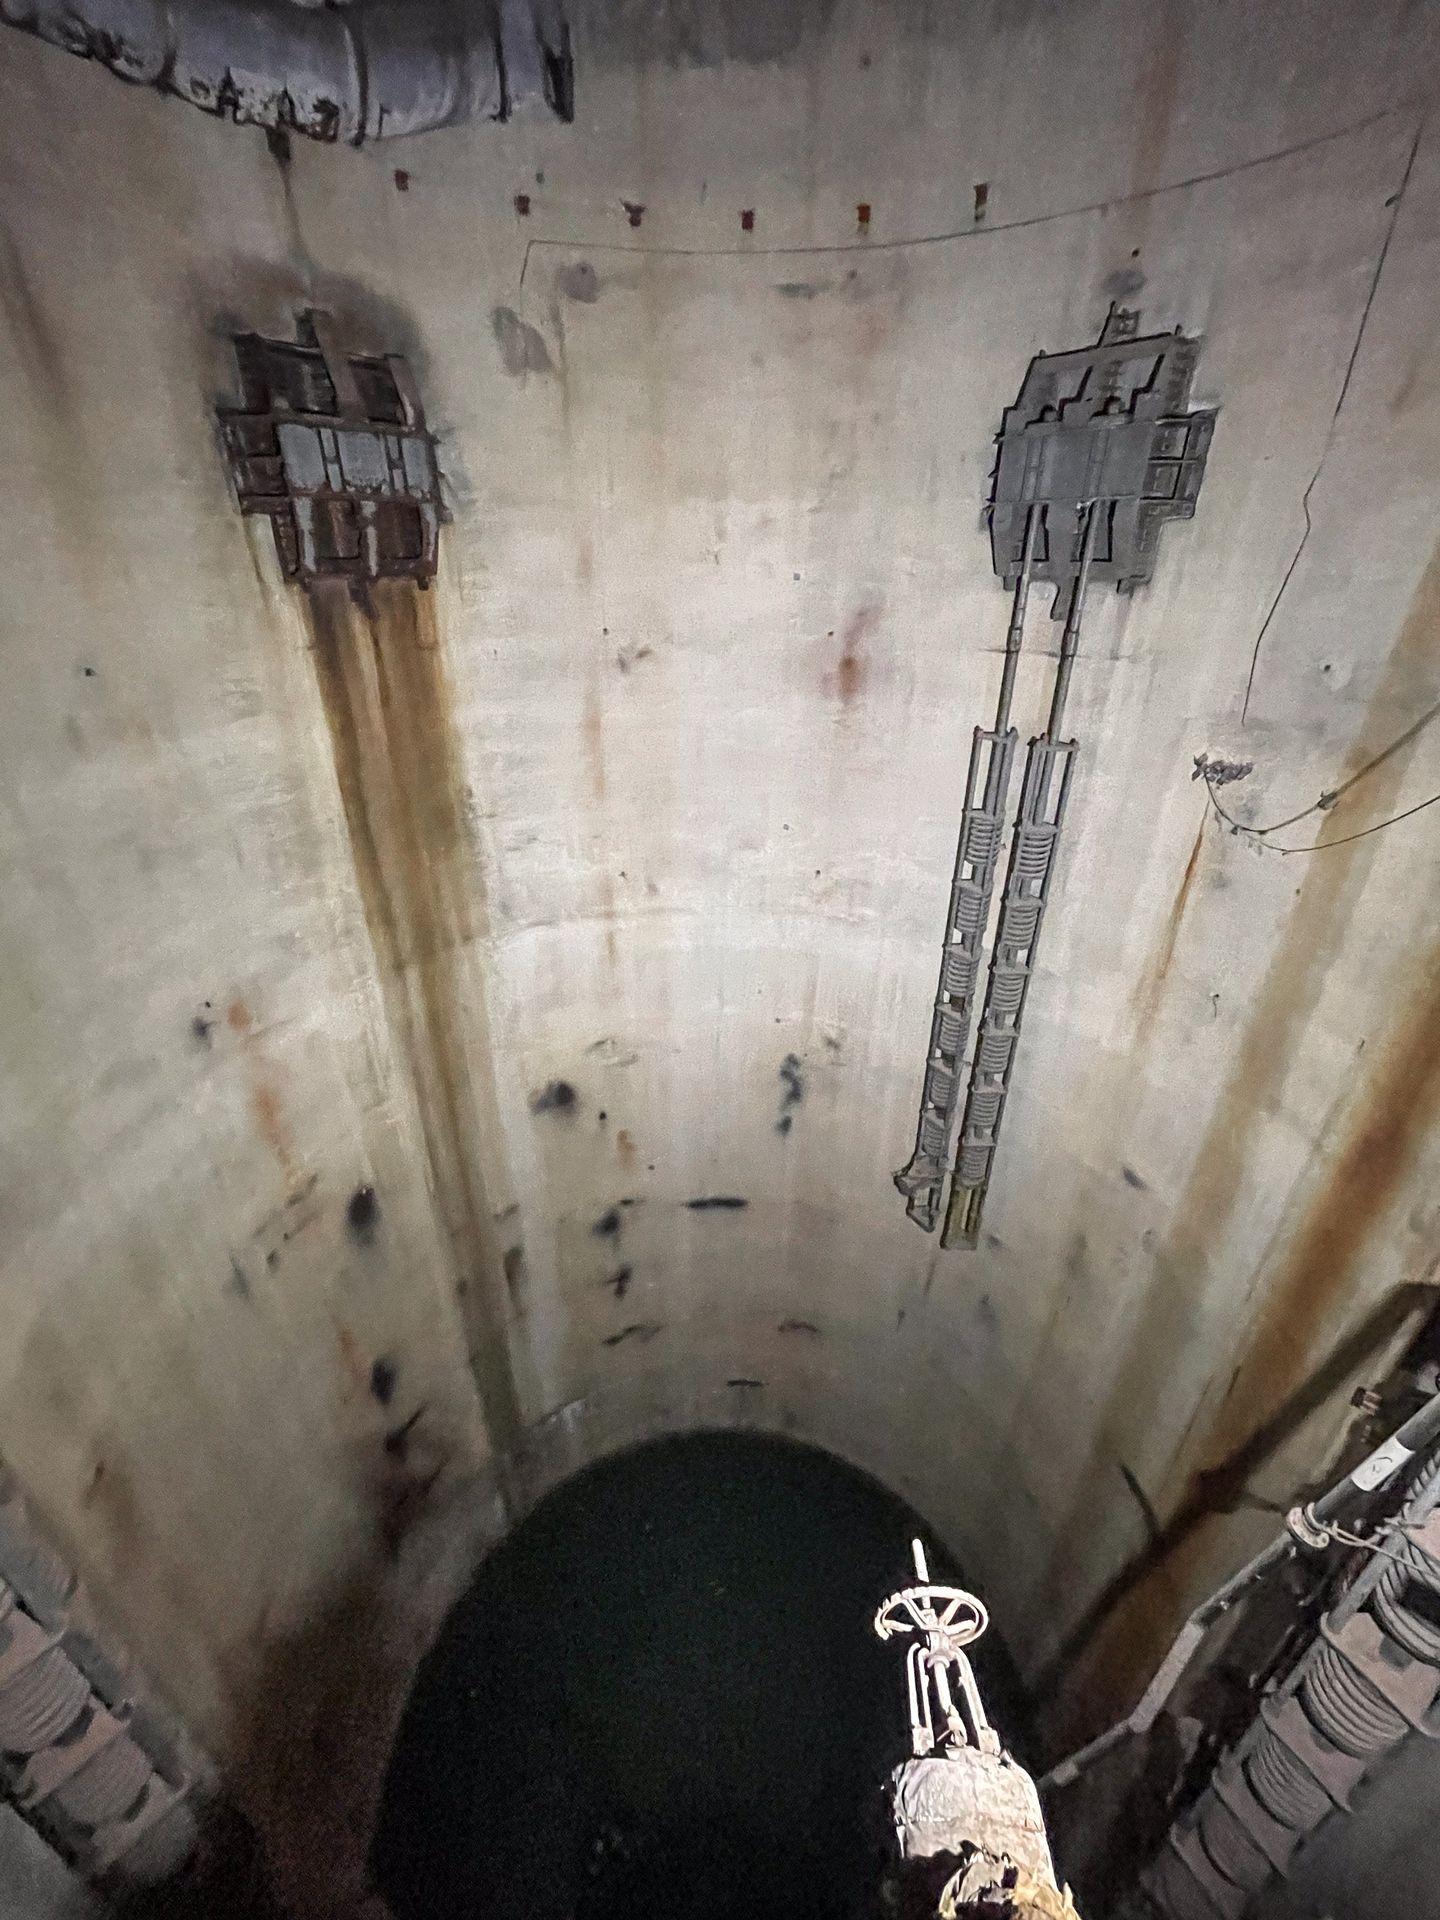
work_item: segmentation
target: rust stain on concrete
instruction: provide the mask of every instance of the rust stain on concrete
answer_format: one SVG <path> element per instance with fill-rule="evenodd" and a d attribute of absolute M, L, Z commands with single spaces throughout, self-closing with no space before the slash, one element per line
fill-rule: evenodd
<path fill-rule="evenodd" d="M 1138 1052 L 1147 1042 L 1165 992 L 1178 941 L 1190 901 L 1199 866 L 1206 822 L 1202 816 L 1189 857 L 1159 937 L 1133 997 L 1134 1020 L 1133 1049 Z"/>
<path fill-rule="evenodd" d="M 1205 1437 L 1206 1458 L 1220 1458 L 1250 1432 L 1257 1407 L 1266 1411 L 1279 1395 L 1296 1385 L 1310 1362 L 1313 1334 L 1349 1290 L 1361 1252 L 1415 1169 L 1422 1145 L 1440 1118 L 1440 942 L 1439 938 L 1412 969 L 1416 992 L 1392 1025 L 1385 1050 L 1349 1120 L 1343 1145 L 1331 1169 L 1323 1170 L 1299 1224 L 1273 1269 L 1262 1272 L 1259 1309 L 1229 1391 Z"/>
<path fill-rule="evenodd" d="M 1147 48 L 1138 80 L 1133 153 L 1129 194 L 1138 195 L 1159 184 L 1177 100 L 1185 39 L 1186 10 L 1174 0 L 1156 6 L 1151 15 L 1154 37 Z"/>
<path fill-rule="evenodd" d="M 1279 943 L 1251 1003 L 1251 1014 L 1155 1261 L 1153 1279 L 1109 1398 L 1108 1411 L 1052 1562 L 1051 1592 L 1073 1579 L 1106 1477 L 1151 1432 L 1178 1358 L 1195 1331 L 1195 1309 L 1245 1187 L 1257 1135 L 1283 1107 L 1286 1084 L 1306 1044 L 1329 970 L 1356 932 L 1352 918 L 1380 840 L 1371 836 L 1311 857 Z M 1223 1363 L 1234 1381 L 1210 1426 L 1197 1423 L 1167 1477 L 1172 1487 L 1190 1459 L 1204 1466 L 1225 1453 L 1236 1436 L 1259 1428 L 1309 1368 L 1335 1303 L 1353 1282 L 1358 1255 L 1403 1182 L 1438 1100 L 1440 1039 L 1427 1028 L 1440 1021 L 1439 947 L 1410 968 L 1412 991 L 1335 1158 L 1316 1166 L 1296 1229 L 1284 1233 L 1251 1281 L 1255 1314 L 1239 1350 Z M 1440 548 L 1436 544 L 1341 773 L 1346 777 L 1377 758 L 1430 699 L 1440 652 Z M 1187 1566 L 1202 1553 L 1199 1534 L 1187 1561 L 1157 1568 L 1100 1638 L 1117 1646 L 1109 1698 L 1128 1692 L 1185 1608 Z M 1384 816 L 1395 804 L 1412 750 L 1407 742 L 1325 815 L 1324 838 L 1338 839 Z M 1086 1667 L 1098 1673 L 1104 1650 L 1098 1645 Z"/>
<path fill-rule="evenodd" d="M 1207 1511 L 1208 1488 L 1228 1478 L 1223 1463 L 1250 1450 L 1247 1445 L 1287 1397 L 1301 1389 L 1315 1360 L 1318 1331 L 1336 1312 L 1354 1286 L 1359 1262 L 1416 1168 L 1424 1145 L 1440 1120 L 1440 944 L 1437 938 L 1416 970 L 1420 988 L 1394 1021 L 1382 1057 L 1357 1098 L 1334 1163 L 1321 1169 L 1298 1225 L 1256 1282 L 1258 1305 L 1220 1405 L 1189 1452 L 1196 1461 L 1178 1512 L 1193 1516 L 1168 1554 L 1137 1580 L 1105 1620 L 1084 1660 L 1085 1723 L 1106 1717 L 1162 1655 L 1178 1621 L 1213 1574 L 1207 1552 L 1219 1509 Z"/>
<path fill-rule="evenodd" d="M 825 686 L 828 693 L 839 699 L 842 708 L 848 709 L 864 690 L 870 663 L 863 650 L 866 639 L 873 631 L 878 621 L 880 610 L 877 605 L 867 604 L 858 609 L 846 623 L 842 633 L 842 650 L 837 664 L 825 673 Z"/>
<path fill-rule="evenodd" d="M 493 1433 L 502 1442 L 518 1429 L 520 1415 L 505 1333 L 502 1253 L 494 1238 L 480 1170 L 481 1125 L 467 1042 L 479 1021 L 479 1049 L 488 1058 L 482 1009 L 465 971 L 467 949 L 481 928 L 477 854 L 433 592 L 398 580 L 376 582 L 363 605 L 342 585 L 321 584 L 305 596 L 317 681 L 328 724 L 356 879 L 397 1045 L 413 1082 L 438 1206 L 452 1247 L 456 1296 L 465 1315 L 475 1373 Z"/>
<path fill-rule="evenodd" d="M 272 1083 L 258 1079 L 251 1089 L 250 1104 L 257 1131 L 276 1159 L 288 1183 L 293 1182 L 298 1173 L 298 1164 L 278 1091 Z"/>
<path fill-rule="evenodd" d="M 598 690 L 593 682 L 586 687 L 582 719 L 582 739 L 592 798 L 597 805 L 603 805 L 606 798 L 607 782 L 602 713 Z"/>
<path fill-rule="evenodd" d="M 352 1330 L 341 1323 L 336 1330 L 338 1347 L 342 1366 L 349 1383 L 346 1398 L 367 1393 L 370 1377 L 370 1367 Z"/>
<path fill-rule="evenodd" d="M 235 998 L 226 1009 L 226 1024 L 239 1038 L 250 1078 L 249 1105 L 257 1134 L 274 1156 L 284 1176 L 287 1191 L 293 1190 L 300 1181 L 301 1161 L 284 1114 L 281 1098 L 272 1073 L 258 1047 L 253 1014 L 245 999 Z"/>
<path fill-rule="evenodd" d="M 223 1878 L 216 1898 L 204 1887 L 199 1910 L 223 1915 L 263 1909 L 332 1920 L 375 1912 L 367 1853 L 390 1742 L 426 1636 L 417 1628 L 417 1609 L 402 1596 L 393 1568 L 400 1536 L 421 1522 L 433 1495 L 433 1468 L 420 1475 L 383 1477 L 356 1460 L 356 1494 L 368 1522 L 342 1572 L 326 1592 L 310 1600 L 298 1625 L 269 1603 L 262 1642 L 249 1635 L 219 1656 L 227 1694 L 234 1704 L 227 1742 L 234 1799 L 262 1837 L 257 1857 L 236 1888 Z"/>
<path fill-rule="evenodd" d="M 602 872 L 599 885 L 599 913 L 602 921 L 607 963 L 613 970 L 617 964 L 618 948 L 616 931 L 617 911 L 614 882 L 608 872 Z"/>

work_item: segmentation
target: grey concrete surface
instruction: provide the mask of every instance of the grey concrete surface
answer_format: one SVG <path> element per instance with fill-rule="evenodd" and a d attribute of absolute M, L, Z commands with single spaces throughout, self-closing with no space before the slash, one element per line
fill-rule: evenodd
<path fill-rule="evenodd" d="M 1190 767 L 1202 750 L 1256 763 L 1226 798 L 1248 822 L 1280 819 L 1385 755 L 1339 802 L 1277 840 L 1344 839 L 1440 789 L 1440 730 L 1430 729 L 1440 632 L 1439 149 L 1424 129 L 1434 8 L 1340 5 L 822 6 L 799 11 L 779 39 L 737 0 L 719 12 L 592 8 L 577 28 L 577 123 L 459 129 L 360 153 L 297 145 L 293 155 L 14 34 L 0 35 L 0 572 L 6 581 L 0 740 L 0 1176 L 4 1192 L 0 1446 L 125 1641 L 269 1819 L 302 1801 L 359 1846 L 378 1753 L 413 1659 L 478 1547 L 543 1486 L 628 1439 L 694 1425 L 758 1425 L 825 1443 L 906 1495 L 953 1542 L 1032 1676 L 1162 1516 L 1286 1407 L 1249 1493 L 1280 1500 L 1330 1452 L 1400 1331 L 1385 1304 L 1430 1275 L 1440 1241 L 1435 811 L 1314 856 L 1261 850 L 1211 818 Z M 1033 352 L 1093 339 L 1113 297 L 1205 338 L 1195 398 L 1222 409 L 1196 521 L 1167 533 L 1155 584 L 1132 602 L 1096 599 L 1070 701 L 1083 754 L 982 1248 L 948 1255 L 906 1223 L 889 1174 L 908 1154 L 970 728 L 989 711 L 1006 615 L 979 520 L 995 427 Z M 229 329 L 288 330 L 319 303 L 360 347 L 409 353 L 439 437 L 449 503 L 423 707 L 344 766 L 311 635 L 262 529 L 233 511 L 211 409 L 234 392 Z M 403 1019 L 416 953 L 387 981 L 342 782 L 396 798 L 398 738 L 448 778 L 443 1054 L 465 1083 L 465 1119 L 447 1139 L 488 1222 L 484 1259 L 439 1209 L 433 1087 Z M 1087 1729 L 1127 1696 L 1180 1611 L 1271 1522 L 1246 1510 L 1194 1528 L 1101 1644 L 1069 1711 Z M 312 1726 L 329 1763 L 274 1751 L 279 1724 Z M 1018 724 L 1035 725 L 1046 679 L 1038 654 L 1020 675 Z M 1326 1372 L 1327 1355 L 1362 1324 L 1376 1352 Z M 498 1449 L 498 1376 L 520 1412 Z M 791 1056 L 803 1095 L 778 1133 Z"/>

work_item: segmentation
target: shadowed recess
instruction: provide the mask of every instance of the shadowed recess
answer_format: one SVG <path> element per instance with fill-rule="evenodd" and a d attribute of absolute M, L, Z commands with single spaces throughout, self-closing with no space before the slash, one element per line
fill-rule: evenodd
<path fill-rule="evenodd" d="M 505 1920 L 829 1920 L 876 1913 L 878 1872 L 889 1847 L 883 1786 L 908 1747 L 903 1652 L 880 1644 L 870 1627 L 877 1603 L 905 1579 L 915 1516 L 886 1490 L 828 1455 L 789 1442 L 734 1433 L 667 1439 L 593 1467 L 549 1497 L 486 1562 L 422 1668 L 393 1752 L 375 1848 L 376 1874 L 398 1920 L 457 1920 L 483 1914 Z M 993 1629 L 976 1662 L 989 1705 L 1009 1736 L 1016 1734 L 1014 1682 Z M 935 1578 L 958 1578 L 932 1541 Z"/>

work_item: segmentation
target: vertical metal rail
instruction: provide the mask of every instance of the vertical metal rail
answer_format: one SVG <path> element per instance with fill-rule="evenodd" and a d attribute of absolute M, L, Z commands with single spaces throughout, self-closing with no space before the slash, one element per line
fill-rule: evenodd
<path fill-rule="evenodd" d="M 1092 500 L 1085 506 L 1078 561 L 1062 636 L 1047 730 L 1030 741 L 972 1068 L 961 1127 L 958 1155 L 941 1244 L 975 1247 L 1006 1102 L 1072 777 L 1076 740 L 1059 740 L 1098 531 L 1108 503 Z"/>
<path fill-rule="evenodd" d="M 910 1162 L 893 1176 L 897 1188 L 907 1199 L 907 1216 L 929 1233 L 935 1229 L 948 1173 L 966 1052 L 1000 846 L 1017 735 L 1009 719 L 1035 555 L 1044 516 L 1043 506 L 1030 507 L 1009 623 L 994 726 L 974 731 L 937 988 L 935 997 L 915 1145 Z"/>

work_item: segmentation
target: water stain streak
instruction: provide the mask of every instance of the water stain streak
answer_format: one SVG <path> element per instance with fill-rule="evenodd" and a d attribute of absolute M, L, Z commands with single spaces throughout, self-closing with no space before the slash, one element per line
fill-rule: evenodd
<path fill-rule="evenodd" d="M 1381 841 L 1373 836 L 1313 857 L 1251 1008 L 1249 1019 L 1213 1108 L 1192 1169 L 1155 1256 L 1154 1276 L 1109 1395 L 1107 1413 L 1053 1560 L 1049 1589 L 1057 1593 L 1073 1580 L 1114 1460 L 1147 1458 L 1153 1431 L 1250 1174 L 1258 1138 L 1283 1108 L 1288 1081 L 1307 1043 L 1329 971 L 1358 932 L 1353 918 Z M 1392 1025 L 1382 1060 L 1353 1104 L 1344 1143 L 1335 1156 L 1317 1151 L 1297 1193 L 1298 1225 L 1280 1232 L 1252 1275 L 1244 1297 L 1256 1304 L 1231 1353 L 1220 1352 L 1217 1378 L 1230 1382 L 1219 1407 L 1197 1422 L 1168 1470 L 1163 1512 L 1187 1478 L 1227 1451 L 1236 1435 L 1259 1428 L 1305 1376 L 1344 1290 L 1353 1284 L 1358 1257 L 1405 1179 L 1440 1096 L 1440 954 L 1439 946 L 1403 964 L 1403 1009 Z M 1436 543 L 1343 768 L 1346 775 L 1373 760 L 1395 736 L 1398 719 L 1431 697 L 1440 645 L 1440 548 Z M 1143 1586 L 1137 1606 L 1112 1619 L 1118 1654 L 1109 1656 L 1118 1688 L 1127 1692 L 1184 1610 L 1186 1569 L 1174 1564 L 1160 1571 L 1164 1593 Z M 1341 799 L 1327 818 L 1326 835 L 1337 839 L 1393 809 L 1411 756 L 1407 746 Z"/>
<path fill-rule="evenodd" d="M 1138 1052 L 1146 1045 L 1163 997 L 1198 871 L 1206 821 L 1202 818 L 1194 843 L 1160 936 L 1133 998 L 1134 1012 L 1133 1049 Z"/>
<path fill-rule="evenodd" d="M 363 605 L 341 583 L 316 585 L 305 597 L 317 681 L 325 710 L 358 887 L 397 1048 L 414 1084 L 432 1182 L 452 1250 L 456 1293 L 464 1313 L 476 1377 L 493 1436 L 502 1444 L 518 1430 L 521 1418 L 506 1336 L 503 1264 L 480 1171 L 479 1106 L 468 1063 L 467 1032 L 478 1018 L 474 985 L 465 975 L 465 951 L 480 931 L 467 794 L 432 592 L 399 580 L 377 582 Z"/>

